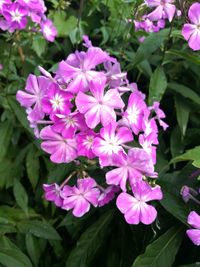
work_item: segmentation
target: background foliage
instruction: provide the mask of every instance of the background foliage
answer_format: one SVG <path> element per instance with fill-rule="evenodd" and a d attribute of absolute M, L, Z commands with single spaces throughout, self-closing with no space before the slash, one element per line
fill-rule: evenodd
<path fill-rule="evenodd" d="M 200 260 L 199 249 L 192 244 L 185 234 L 187 227 L 187 216 L 190 210 L 200 208 L 191 203 L 185 204 L 180 195 L 180 190 L 183 185 L 199 186 L 198 172 L 196 167 L 200 167 L 200 91 L 200 54 L 192 52 L 187 45 L 180 33 L 179 28 L 180 20 L 172 27 L 147 36 L 144 43 L 139 43 L 137 39 L 142 33 L 134 32 L 133 23 L 127 23 L 127 18 L 133 18 L 141 0 L 110 0 L 66 1 L 48 0 L 47 4 L 50 16 L 58 29 L 58 37 L 54 43 L 48 43 L 41 37 L 36 34 L 24 32 L 18 32 L 12 35 L 1 31 L 0 46 L 0 59 L 4 69 L 0 71 L 0 229 L 0 266 L 17 267 L 57 267 L 88 267 L 92 266 L 125 267 L 162 267 L 179 266 L 192 267 L 197 266 Z M 95 45 L 99 46 L 118 58 L 122 65 L 122 69 L 128 71 L 129 79 L 133 82 L 137 82 L 139 89 L 146 93 L 150 104 L 155 100 L 161 100 L 161 106 L 168 116 L 166 121 L 170 127 L 165 133 L 161 131 L 158 152 L 157 170 L 159 174 L 158 183 L 163 187 L 164 199 L 157 205 L 158 216 L 155 222 L 149 226 L 140 225 L 136 226 L 127 225 L 122 216 L 113 203 L 101 209 L 93 210 L 87 215 L 79 219 L 73 217 L 70 213 L 57 209 L 51 204 L 43 200 L 42 183 L 60 182 L 72 172 L 77 166 L 70 164 L 57 165 L 50 162 L 48 156 L 41 151 L 39 142 L 34 139 L 33 134 L 28 125 L 26 115 L 15 99 L 15 94 L 17 90 L 24 88 L 25 81 L 29 73 L 39 74 L 37 66 L 40 65 L 51 71 L 56 70 L 56 63 L 67 56 L 71 52 L 77 49 L 82 49 L 82 34 L 88 34 Z M 97 171 L 94 166 L 90 173 Z"/>

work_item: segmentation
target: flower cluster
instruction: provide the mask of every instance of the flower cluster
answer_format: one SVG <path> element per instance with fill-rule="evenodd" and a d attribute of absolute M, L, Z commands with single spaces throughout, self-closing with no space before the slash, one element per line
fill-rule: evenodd
<path fill-rule="evenodd" d="M 146 32 L 157 32 L 165 27 L 167 21 L 172 22 L 173 18 L 181 15 L 181 11 L 177 9 L 174 4 L 174 0 L 145 0 L 145 5 L 149 8 L 154 8 L 154 10 L 149 13 L 144 15 L 138 20 L 134 20 L 135 31 L 142 30 Z M 182 33 L 183 36 L 188 42 L 189 47 L 195 51 L 200 49 L 200 3 L 193 3 L 190 7 L 188 13 L 188 23 L 183 24 Z M 139 39 L 139 41 L 143 41 L 144 37 Z M 128 20 L 131 21 L 133 20 Z"/>
<path fill-rule="evenodd" d="M 13 32 L 16 30 L 20 30 L 25 29 L 28 23 L 28 17 L 37 27 L 38 25 L 45 39 L 49 41 L 53 42 L 57 33 L 56 29 L 53 24 L 51 20 L 48 19 L 45 15 L 46 10 L 47 10 L 43 0 L 17 0 L 13 2 L 10 0 L 0 0 L 0 29 L 4 30 L 8 30 L 9 32 Z M 34 31 L 37 31 L 37 28 L 34 28 Z"/>
<path fill-rule="evenodd" d="M 156 162 L 156 147 L 158 143 L 158 124 L 165 130 L 168 126 L 163 120 L 166 114 L 160 109 L 158 101 L 149 108 L 145 102 L 145 95 L 138 90 L 136 84 L 130 84 L 125 73 L 121 71 L 119 62 L 101 49 L 92 45 L 88 37 L 84 36 L 86 51 L 76 51 L 58 64 L 58 68 L 54 76 L 41 67 L 42 76 L 37 77 L 31 73 L 27 80 L 25 91 L 17 91 L 17 99 L 22 106 L 26 108 L 30 125 L 34 130 L 36 136 L 42 140 L 41 147 L 46 153 L 50 154 L 51 161 L 55 163 L 68 163 L 74 161 L 81 165 L 80 157 L 84 157 L 88 163 L 99 164 L 105 175 L 106 188 L 99 184 L 84 171 L 81 175 L 76 172 L 66 179 L 61 186 L 56 184 L 44 185 L 45 197 L 48 201 L 52 201 L 59 207 L 66 210 L 71 210 L 75 216 L 80 217 L 89 211 L 91 205 L 95 207 L 107 204 L 118 194 L 116 203 L 118 208 L 124 215 L 127 222 L 133 224 L 143 223 L 150 224 L 155 220 L 157 213 L 155 208 L 146 202 L 163 199 L 160 187 L 153 182 L 157 175 L 153 168 Z M 68 182 L 74 175 L 77 179 L 77 186 L 70 186 Z"/>

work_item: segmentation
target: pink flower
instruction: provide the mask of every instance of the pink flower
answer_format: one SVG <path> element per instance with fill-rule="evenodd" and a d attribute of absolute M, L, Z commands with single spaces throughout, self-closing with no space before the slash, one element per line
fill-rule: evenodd
<path fill-rule="evenodd" d="M 57 31 L 51 20 L 47 19 L 46 20 L 41 22 L 40 24 L 42 31 L 42 33 L 46 40 L 51 41 L 49 42 L 54 42 L 55 38 L 57 34 Z"/>
<path fill-rule="evenodd" d="M 117 203 L 116 203 L 118 208 L 124 215 L 126 221 L 130 224 L 138 224 L 141 222 L 148 225 L 152 223 L 155 219 L 157 215 L 157 211 L 156 210 L 153 206 L 146 203 L 147 202 L 153 200 L 161 200 L 163 196 L 161 190 L 159 186 L 151 187 L 145 182 L 143 180 L 132 185 L 132 190 L 134 194 L 134 197 L 129 194 L 125 193 L 124 192 L 119 195 L 117 199 Z"/>
<path fill-rule="evenodd" d="M 160 125 L 163 129 L 164 130 L 166 130 L 169 126 L 161 119 L 164 119 L 166 117 L 165 114 L 161 108 L 160 110 L 160 103 L 158 102 L 154 102 L 152 107 L 149 108 L 150 110 L 154 110 L 156 114 L 156 118 L 158 121 Z"/>
<path fill-rule="evenodd" d="M 129 124 L 133 131 L 136 135 L 142 130 L 142 126 L 144 114 L 147 109 L 147 107 L 143 99 L 143 95 L 138 91 L 134 91 L 130 96 L 128 102 L 128 106 L 124 114 L 123 118 L 126 122 L 128 126 Z"/>
<path fill-rule="evenodd" d="M 83 215 L 89 211 L 90 207 L 90 205 L 92 205 L 96 208 L 98 204 L 98 200 L 100 193 L 100 192 L 98 188 L 96 188 L 96 183 L 94 179 L 90 178 L 86 178 L 82 179 L 78 179 L 77 182 L 77 187 L 75 186 L 71 187 L 69 186 L 64 186 L 63 191 L 62 189 L 63 204 L 62 208 L 68 210 L 74 209 L 73 210 L 72 212 L 74 216 L 79 217 L 83 216 Z"/>
<path fill-rule="evenodd" d="M 188 42 L 189 47 L 195 51 L 198 50 L 200 50 L 200 3 L 193 3 L 189 9 L 188 16 L 190 20 L 191 23 L 184 24 L 182 31 L 182 34 L 183 36 Z"/>
<path fill-rule="evenodd" d="M 104 76 L 103 72 L 98 72 L 94 70 L 96 66 L 110 59 L 107 53 L 96 47 L 89 47 L 87 52 L 78 52 L 78 51 L 73 54 L 69 55 L 66 61 L 62 61 L 59 65 L 57 72 L 57 77 L 62 77 L 64 81 L 68 84 L 67 89 L 67 91 L 74 93 L 78 93 L 80 91 L 86 92 L 89 88 L 89 82 L 93 81 L 94 80 L 99 79 L 103 76 Z"/>
<path fill-rule="evenodd" d="M 70 102 L 68 101 L 72 98 L 72 94 L 64 91 L 60 89 L 58 85 L 56 83 L 52 83 L 47 93 L 47 95 L 42 101 L 43 111 L 46 113 L 52 115 L 50 116 L 61 113 L 68 114 L 70 113 L 70 109 L 72 106 Z"/>
<path fill-rule="evenodd" d="M 76 131 L 80 130 L 83 131 L 87 129 L 88 129 L 85 123 L 84 116 L 78 112 L 73 112 L 75 113 L 65 114 L 56 114 L 54 117 L 54 124 L 52 127 L 53 130 L 57 132 L 62 134 L 63 137 L 68 138 L 73 138 L 76 132 Z"/>
<path fill-rule="evenodd" d="M 17 0 L 17 1 L 20 5 L 30 9 L 34 11 L 34 12 L 45 13 L 46 9 L 47 10 L 46 8 L 43 0 Z"/>
<path fill-rule="evenodd" d="M 19 90 L 17 93 L 16 97 L 18 102 L 23 106 L 27 108 L 33 107 L 32 112 L 29 113 L 29 117 L 34 120 L 38 120 L 43 118 L 44 117 L 44 113 L 43 108 L 41 102 L 49 87 L 50 83 L 49 79 L 46 78 L 42 76 L 35 77 L 37 76 L 30 74 L 27 80 L 25 90 L 29 93 Z"/>
<path fill-rule="evenodd" d="M 133 137 L 131 131 L 126 127 L 121 127 L 117 129 L 117 124 L 110 124 L 100 130 L 100 137 L 96 137 L 94 141 L 93 150 L 94 154 L 99 157 L 99 162 L 102 167 L 111 165 L 112 163 L 112 159 L 113 155 L 117 155 L 121 152 L 119 151 L 124 151 L 122 145 L 123 144 L 129 142 L 133 140 Z"/>
<path fill-rule="evenodd" d="M 107 80 L 108 83 L 111 88 L 115 88 L 120 86 L 123 82 L 123 81 L 126 77 L 127 74 L 121 72 L 120 64 L 117 62 L 116 61 L 113 65 L 110 61 L 108 61 L 104 63 L 104 67 L 107 72 L 106 74 Z"/>
<path fill-rule="evenodd" d="M 115 109 L 120 109 L 124 107 L 124 103 L 121 98 L 117 90 L 116 89 L 112 89 L 108 90 L 104 95 L 104 90 L 106 82 L 106 81 L 105 77 L 100 80 L 95 80 L 90 83 L 90 90 L 92 94 L 92 96 L 86 94 L 82 92 L 79 92 L 76 98 L 76 105 L 80 113 L 83 113 L 85 117 L 88 127 L 93 129 L 101 122 L 104 126 L 108 125 L 108 124 L 116 121 L 116 114 L 114 110 Z"/>
<path fill-rule="evenodd" d="M 195 245 L 199 246 L 200 244 L 200 216 L 194 211 L 193 211 L 189 214 L 187 222 L 193 227 L 196 229 L 190 229 L 186 231 L 186 232 L 188 236 L 192 241 Z"/>
<path fill-rule="evenodd" d="M 59 163 L 68 163 L 74 160 L 77 156 L 77 150 L 76 140 L 74 139 L 66 139 L 59 134 L 54 131 L 53 132 L 52 126 L 47 126 L 41 130 L 40 134 L 40 138 L 44 140 L 46 140 L 41 143 L 41 148 L 46 152 L 52 155 L 51 156 L 50 158 L 52 162 Z"/>
<path fill-rule="evenodd" d="M 112 165 L 118 167 L 118 168 L 112 170 L 106 173 L 106 180 L 107 184 L 117 185 L 121 185 L 120 186 L 123 191 L 126 191 L 126 185 L 128 178 L 130 182 L 130 184 L 134 184 L 138 181 L 142 180 L 142 176 L 144 175 L 152 177 L 156 177 L 158 175 L 154 172 L 154 168 L 153 163 L 151 158 L 143 149 L 137 148 L 133 148 L 128 151 L 128 155 L 124 153 L 121 153 L 116 156 L 113 156 L 112 161 L 113 159 Z"/>
<path fill-rule="evenodd" d="M 156 9 L 152 12 L 149 15 L 148 13 L 148 18 L 151 20 L 159 20 L 163 18 L 163 19 L 168 18 L 169 21 L 171 22 L 175 14 L 176 10 L 176 6 L 172 4 L 175 1 L 173 0 L 145 0 L 146 4 L 150 7 L 156 7 Z"/>
<path fill-rule="evenodd" d="M 94 158 L 96 157 L 92 150 L 95 137 L 99 135 L 92 130 L 89 130 L 85 132 L 82 132 L 76 135 L 77 145 L 77 149 L 79 157 L 80 156 L 85 156 L 90 159 Z"/>
<path fill-rule="evenodd" d="M 8 23 L 9 23 L 10 28 L 14 29 L 12 30 L 19 29 L 23 29 L 26 27 L 27 23 L 27 18 L 28 10 L 22 6 L 21 6 L 17 3 L 13 3 L 11 4 L 6 6 L 3 11 L 3 15 Z"/>
<path fill-rule="evenodd" d="M 61 198 L 60 193 L 61 192 L 59 186 L 55 183 L 53 184 L 43 184 L 43 188 L 45 192 L 45 198 L 47 201 L 51 201 L 55 203 L 56 206 L 61 207 L 63 203 L 63 199 Z"/>

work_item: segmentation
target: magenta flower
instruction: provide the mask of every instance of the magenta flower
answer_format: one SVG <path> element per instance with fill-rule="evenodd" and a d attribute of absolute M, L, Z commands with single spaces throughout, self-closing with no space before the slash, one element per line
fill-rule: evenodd
<path fill-rule="evenodd" d="M 23 106 L 27 108 L 33 107 L 32 111 L 29 113 L 29 117 L 33 120 L 38 120 L 43 118 L 44 117 L 44 113 L 41 101 L 48 90 L 50 83 L 49 79 L 46 78 L 42 76 L 35 77 L 37 76 L 30 74 L 28 77 L 26 84 L 25 91 L 26 89 L 27 93 L 23 91 L 19 90 L 16 95 L 16 98 L 19 103 Z"/>
<path fill-rule="evenodd" d="M 86 92 L 89 88 L 89 82 L 97 79 L 101 79 L 102 75 L 104 76 L 103 72 L 98 72 L 94 70 L 96 66 L 110 59 L 107 53 L 96 47 L 89 47 L 87 52 L 78 52 L 78 51 L 73 54 L 69 55 L 66 61 L 62 61 L 59 65 L 57 73 L 58 76 L 62 77 L 64 81 L 68 84 L 67 89 L 69 91 L 74 93 L 78 93 L 80 91 Z"/>
<path fill-rule="evenodd" d="M 76 132 L 76 131 L 80 130 L 83 131 L 87 129 L 88 129 L 84 119 L 84 116 L 78 112 L 73 112 L 75 113 L 65 114 L 56 114 L 54 117 L 54 124 L 52 127 L 53 130 L 57 132 L 62 134 L 63 137 L 68 138 L 73 138 Z"/>
<path fill-rule="evenodd" d="M 107 204 L 114 199 L 116 193 L 119 192 L 119 187 L 115 186 L 111 185 L 113 186 L 108 186 L 107 188 L 102 191 L 98 199 L 98 206 L 101 207 Z"/>
<path fill-rule="evenodd" d="M 182 29 L 182 34 L 183 36 L 188 42 L 189 47 L 195 51 L 198 50 L 200 50 L 200 3 L 193 3 L 189 9 L 188 16 L 191 23 L 184 24 L 183 28 Z"/>
<path fill-rule="evenodd" d="M 138 224 L 141 222 L 147 225 L 152 223 L 155 219 L 157 215 L 157 211 L 156 210 L 153 206 L 146 203 L 147 202 L 153 200 L 161 200 L 163 196 L 161 191 L 160 186 L 151 187 L 145 182 L 143 180 L 132 185 L 132 191 L 134 195 L 134 197 L 129 194 L 123 192 L 118 196 L 117 201 L 116 203 L 118 208 L 124 215 L 126 221 L 130 224 Z"/>
<path fill-rule="evenodd" d="M 164 130 L 165 130 L 169 127 L 163 120 L 166 116 L 162 109 L 160 109 L 160 103 L 158 102 L 154 102 L 152 107 L 149 108 L 150 110 L 154 110 L 156 114 L 156 118 L 158 121 L 160 125 L 163 129 Z"/>
<path fill-rule="evenodd" d="M 104 95 L 104 90 L 106 81 L 105 76 L 103 79 L 99 80 L 95 80 L 90 83 L 90 90 L 92 94 L 92 96 L 86 94 L 82 92 L 79 92 L 76 98 L 76 105 L 80 113 L 83 113 L 85 117 L 88 127 L 93 129 L 101 122 L 104 126 L 108 125 L 108 124 L 116 121 L 116 114 L 114 110 L 115 109 L 120 109 L 124 107 L 124 103 L 121 98 L 120 95 L 116 89 L 112 89 L 108 90 Z"/>
<path fill-rule="evenodd" d="M 3 6 L 7 4 L 11 4 L 13 2 L 10 0 L 0 0 L 0 11 L 3 11 Z"/>
<path fill-rule="evenodd" d="M 94 158 L 96 157 L 92 150 L 95 137 L 96 137 L 99 135 L 92 130 L 89 130 L 85 132 L 80 132 L 80 133 L 76 135 L 77 145 L 77 149 L 79 157 L 80 156 L 85 156 L 90 159 Z"/>
<path fill-rule="evenodd" d="M 186 231 L 186 232 L 188 236 L 192 241 L 195 245 L 199 246 L 200 244 L 200 216 L 194 211 L 193 211 L 189 214 L 187 222 L 193 227 L 196 229 L 190 229 Z"/>
<path fill-rule="evenodd" d="M 16 3 L 17 1 L 20 5 L 30 9 L 34 11 L 35 12 L 41 13 L 41 14 L 45 13 L 46 9 L 47 10 L 46 8 L 43 0 L 17 0 Z"/>
<path fill-rule="evenodd" d="M 50 158 L 52 162 L 57 163 L 68 163 L 74 160 L 77 156 L 77 149 L 76 140 L 74 139 L 67 139 L 63 137 L 59 134 L 54 131 L 53 132 L 52 126 L 48 126 L 44 128 L 43 128 L 40 133 L 40 138 L 44 140 L 46 140 L 41 143 L 41 148 L 46 152 L 52 155 L 51 156 Z"/>
<path fill-rule="evenodd" d="M 17 3 L 12 3 L 12 4 L 5 6 L 4 10 L 3 11 L 3 15 L 8 23 L 9 23 L 10 28 L 14 29 L 23 29 L 26 27 L 27 23 L 27 18 L 28 10 L 22 6 L 21 6 Z"/>
<path fill-rule="evenodd" d="M 72 111 L 70 109 L 72 106 L 69 100 L 72 98 L 72 94 L 64 91 L 60 89 L 58 85 L 56 83 L 52 83 L 49 88 L 47 95 L 42 101 L 43 111 L 46 113 L 51 115 L 52 116 L 56 114 L 62 113 L 64 114 L 68 114 Z"/>
<path fill-rule="evenodd" d="M 57 207 L 61 207 L 63 203 L 63 199 L 61 198 L 60 193 L 61 191 L 59 186 L 55 183 L 53 184 L 43 184 L 43 188 L 45 192 L 45 196 L 44 194 L 46 200 L 49 201 L 54 202 Z"/>
<path fill-rule="evenodd" d="M 175 14 L 176 10 L 176 6 L 172 4 L 175 1 L 173 0 L 145 0 L 146 4 L 150 7 L 156 7 L 156 9 L 148 15 L 148 17 L 149 19 L 154 21 L 155 20 L 159 20 L 163 18 L 163 19 L 168 18 L 169 21 L 171 22 Z"/>
<path fill-rule="evenodd" d="M 151 158 L 143 149 L 137 148 L 133 148 L 128 151 L 128 155 L 124 153 L 121 153 L 116 156 L 113 156 L 112 161 L 112 165 L 118 167 L 118 168 L 112 170 L 106 173 L 106 180 L 107 184 L 117 185 L 121 185 L 120 186 L 123 191 L 126 191 L 126 185 L 128 178 L 130 182 L 130 184 L 134 184 L 138 181 L 142 180 L 142 176 L 145 175 L 151 177 L 156 177 L 157 175 L 158 174 L 154 172 L 154 166 Z"/>
<path fill-rule="evenodd" d="M 124 115 L 123 119 L 127 121 L 127 124 L 131 127 L 133 131 L 136 135 L 142 130 L 142 126 L 144 114 L 147 109 L 147 107 L 144 101 L 143 96 L 139 91 L 134 91 L 130 96 L 128 102 L 128 106 L 124 114 Z"/>
<path fill-rule="evenodd" d="M 123 144 L 129 142 L 133 140 L 133 137 L 131 131 L 126 127 L 121 127 L 117 129 L 117 125 L 115 124 L 110 124 L 100 130 L 100 137 L 96 137 L 94 141 L 93 150 L 94 154 L 99 157 L 99 162 L 102 167 L 111 165 L 112 163 L 112 159 L 113 155 L 117 155 L 121 152 L 119 151 L 124 151 L 122 145 Z"/>
<path fill-rule="evenodd" d="M 75 186 L 72 187 L 68 186 L 64 186 L 63 191 L 62 189 L 63 204 L 62 208 L 68 210 L 74 209 L 73 210 L 72 212 L 74 216 L 79 217 L 83 216 L 83 215 L 89 211 L 90 207 L 90 205 L 92 205 L 96 208 L 98 204 L 98 200 L 100 193 L 100 192 L 98 188 L 96 188 L 96 183 L 94 179 L 90 178 L 86 178 L 82 179 L 78 179 L 77 182 L 77 187 Z"/>
<path fill-rule="evenodd" d="M 127 74 L 121 72 L 120 64 L 118 62 L 114 62 L 114 64 L 113 64 L 109 61 L 108 61 L 104 63 L 104 67 L 107 72 L 106 71 L 107 82 L 111 88 L 115 88 L 120 86 L 123 82 L 123 81 L 126 77 Z"/>
<path fill-rule="evenodd" d="M 41 22 L 40 24 L 43 36 L 45 37 L 45 39 L 51 42 L 54 42 L 55 38 L 57 34 L 57 31 L 51 20 L 47 19 L 46 20 Z"/>

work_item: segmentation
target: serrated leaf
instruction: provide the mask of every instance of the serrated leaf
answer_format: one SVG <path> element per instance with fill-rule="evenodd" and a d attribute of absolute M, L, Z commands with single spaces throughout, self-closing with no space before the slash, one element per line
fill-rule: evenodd
<path fill-rule="evenodd" d="M 47 222 L 35 220 L 25 220 L 27 221 L 22 221 L 17 224 L 17 226 L 19 230 L 21 233 L 32 234 L 37 237 L 47 239 L 57 240 L 61 240 L 61 238 L 56 230 L 49 224 Z"/>
<path fill-rule="evenodd" d="M 76 247 L 73 249 L 68 258 L 65 266 L 68 267 L 88 267 L 90 262 L 91 262 L 101 246 L 102 246 L 104 239 L 107 234 L 107 231 L 113 217 L 113 211 L 109 211 L 101 217 L 83 233 L 77 243 Z"/>
<path fill-rule="evenodd" d="M 39 159 L 37 153 L 37 149 L 32 145 L 31 145 L 28 151 L 26 158 L 26 166 L 28 177 L 33 188 L 34 190 L 38 182 L 39 176 Z"/>
<path fill-rule="evenodd" d="M 33 265 L 32 266 L 31 262 L 27 256 L 18 249 L 14 248 L 0 248 L 0 263 L 7 267 L 32 267 Z"/>
<path fill-rule="evenodd" d="M 149 91 L 149 97 L 148 101 L 150 105 L 152 105 L 154 101 L 160 101 L 167 87 L 167 80 L 164 72 L 162 67 L 157 67 L 157 68 L 152 75 L 150 80 Z"/>
<path fill-rule="evenodd" d="M 3 159 L 7 152 L 10 142 L 13 131 L 13 126 L 11 122 L 9 121 L 7 121 L 0 124 L 0 138 L 1 136 L 0 141 L 0 162 Z"/>
<path fill-rule="evenodd" d="M 169 88 L 176 92 L 177 93 L 181 94 L 184 97 L 189 99 L 195 103 L 199 105 L 200 105 L 200 96 L 191 89 L 188 87 L 187 86 L 175 83 L 168 83 L 168 88 Z"/>
<path fill-rule="evenodd" d="M 143 43 L 141 43 L 135 55 L 133 62 L 134 65 L 136 65 L 146 59 L 154 52 L 163 44 L 165 39 L 168 35 L 169 33 L 169 29 L 164 29 L 159 32 L 155 33 L 151 33 L 148 37 L 146 37 Z"/>
<path fill-rule="evenodd" d="M 16 201 L 19 207 L 28 215 L 28 197 L 26 192 L 24 188 L 20 182 L 16 179 L 15 178 L 14 184 L 13 191 L 15 198 Z"/>
<path fill-rule="evenodd" d="M 177 227 L 174 227 L 170 229 L 147 247 L 144 253 L 138 257 L 136 259 L 132 266 L 133 267 L 171 267 L 174 261 L 176 254 L 177 253 L 181 243 L 183 234 L 183 230 Z"/>
<path fill-rule="evenodd" d="M 41 56 L 44 52 L 45 52 L 47 43 L 45 39 L 43 38 L 45 37 L 40 36 L 36 35 L 38 36 L 34 36 L 33 41 L 32 47 L 33 49 L 40 58 Z"/>
<path fill-rule="evenodd" d="M 180 97 L 175 97 L 175 101 L 176 113 L 178 124 L 180 128 L 183 137 L 184 136 L 186 131 L 189 118 L 190 109 L 189 107 L 182 97 L 178 96 Z"/>

